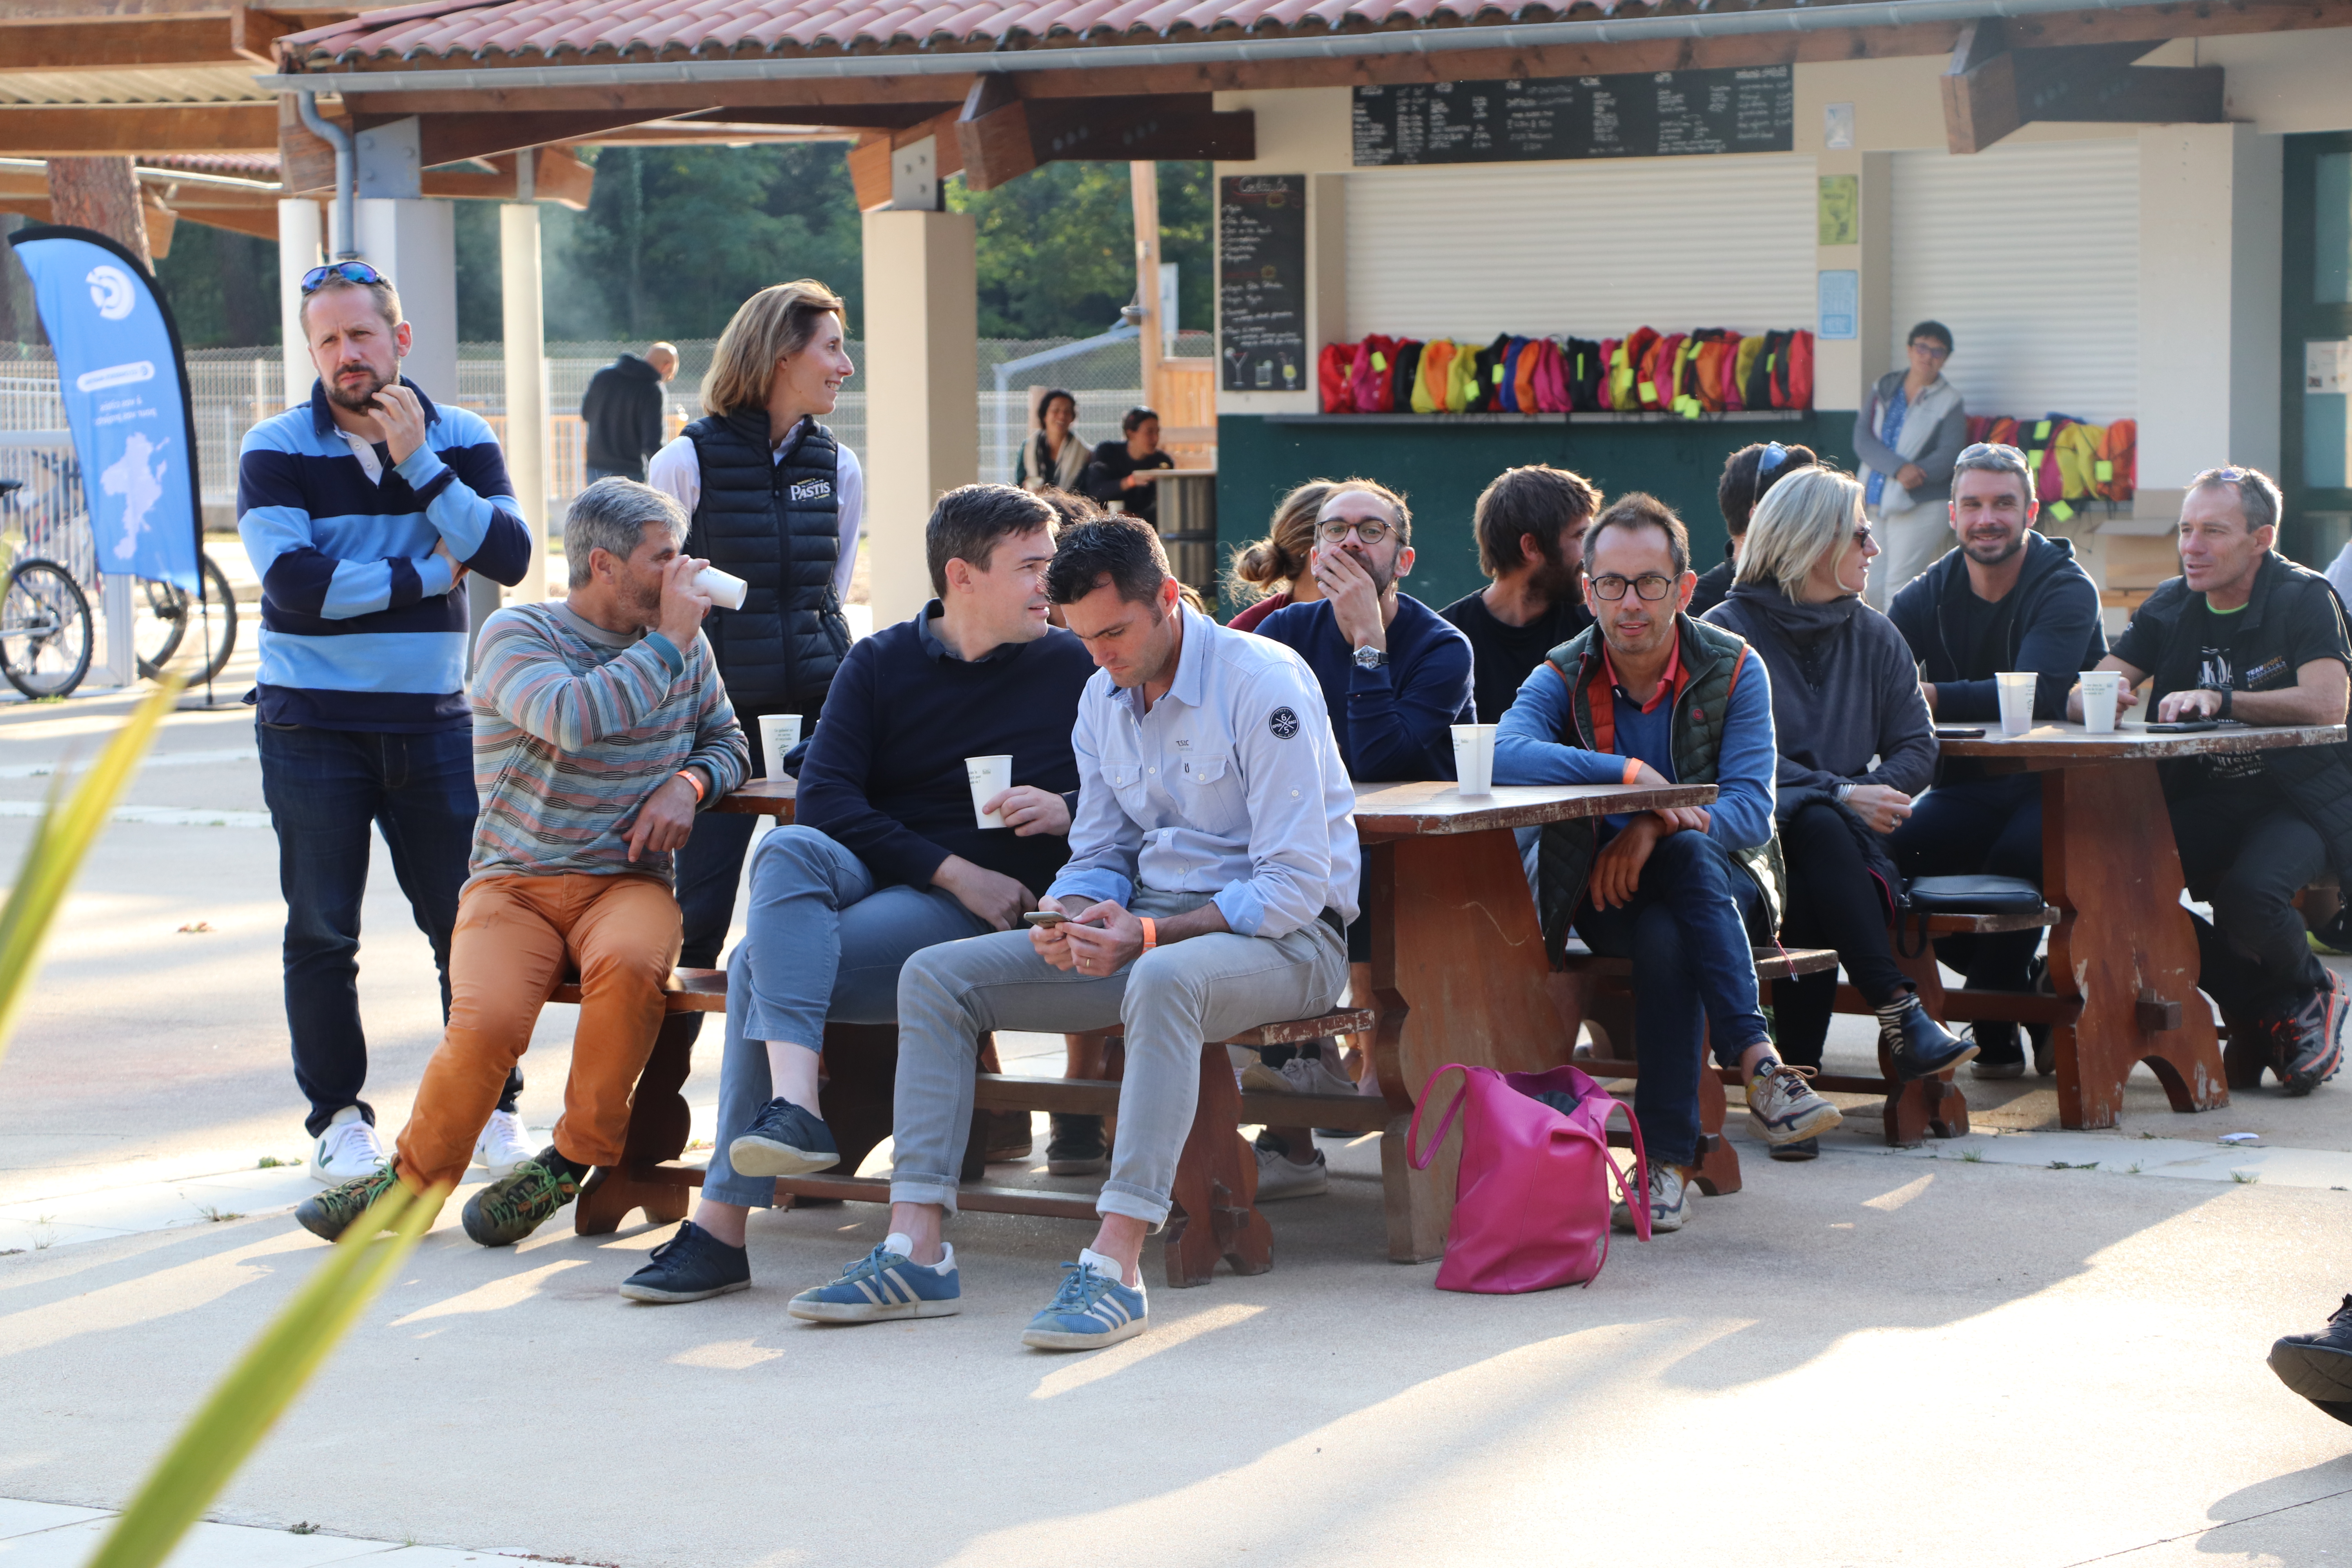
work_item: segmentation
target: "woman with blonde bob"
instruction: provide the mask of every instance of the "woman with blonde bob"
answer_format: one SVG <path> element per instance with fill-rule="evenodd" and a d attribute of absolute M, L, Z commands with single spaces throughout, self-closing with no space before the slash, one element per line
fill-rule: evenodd
<path fill-rule="evenodd" d="M 1278 502 L 1265 536 L 1236 550 L 1229 570 L 1227 593 L 1235 599 L 1257 595 L 1229 622 L 1232 629 L 1249 631 L 1271 614 L 1292 604 L 1315 602 L 1324 596 L 1312 573 L 1318 514 L 1333 491 L 1333 481 L 1318 479 L 1300 483 Z"/>
<path fill-rule="evenodd" d="M 1885 843 L 1931 777 L 1937 750 L 1912 657 L 1899 631 L 1862 598 L 1878 546 L 1862 511 L 1862 485 L 1845 474 L 1815 467 L 1780 479 L 1755 506 L 1727 598 L 1703 618 L 1747 637 L 1769 674 L 1778 752 L 1775 816 L 1786 863 L 1785 941 L 1836 949 L 1847 977 L 1877 1013 L 1881 1045 L 1903 1080 L 1929 1076 L 1974 1057 L 1977 1047 L 1947 1032 L 1927 1012 L 1894 959 L 1887 930 L 1899 881 Z M 1834 999 L 1835 974 L 1774 982 L 1774 1008 L 1780 1058 L 1803 1070 L 1818 1069 Z M 1772 1148 L 1775 1159 L 1811 1159 L 1819 1148 L 1810 1141 Z"/>
<path fill-rule="evenodd" d="M 782 776 L 783 758 L 765 756 L 759 716 L 798 714 L 804 735 L 813 725 L 851 641 L 841 606 L 854 569 L 862 528 L 863 477 L 856 457 L 822 424 L 855 368 L 845 351 L 844 301 L 822 282 L 806 279 L 764 288 L 740 306 L 721 334 L 700 391 L 705 415 L 654 456 L 647 482 L 678 500 L 691 519 L 686 552 L 746 581 L 741 605 L 711 608 L 702 627 L 750 747 L 752 775 Z M 676 859 L 677 895 L 683 918 L 682 966 L 713 967 L 724 942 L 755 817 L 707 811 Z M 693 1040 L 701 1015 L 686 1012 L 664 1021 L 665 1038 Z"/>

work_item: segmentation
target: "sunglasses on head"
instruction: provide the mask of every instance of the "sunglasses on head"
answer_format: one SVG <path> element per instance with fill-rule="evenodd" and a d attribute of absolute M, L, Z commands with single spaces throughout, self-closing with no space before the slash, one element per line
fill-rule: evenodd
<path fill-rule="evenodd" d="M 300 293 L 306 296 L 314 292 L 333 277 L 353 284 L 390 284 L 390 279 L 379 270 L 363 261 L 347 260 L 318 266 L 305 273 L 300 283 Z"/>
<path fill-rule="evenodd" d="M 1788 454 L 1783 445 L 1776 441 L 1766 445 L 1759 456 L 1756 470 L 1757 478 L 1760 480 L 1774 471 L 1786 460 Z"/>

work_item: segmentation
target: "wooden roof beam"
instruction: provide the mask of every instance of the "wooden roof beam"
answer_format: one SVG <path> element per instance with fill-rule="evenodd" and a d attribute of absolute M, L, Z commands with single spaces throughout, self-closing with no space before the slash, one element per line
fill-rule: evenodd
<path fill-rule="evenodd" d="M 177 153 L 266 152 L 276 150 L 278 141 L 276 105 L 264 102 L 178 106 L 119 105 L 61 107 L 0 107 L 0 155 L 32 157 L 111 155 L 154 156 Z"/>
<path fill-rule="evenodd" d="M 69 20 L 21 15 L 0 17 L 0 72 L 41 72 L 276 64 L 272 47 L 278 37 L 309 24 L 237 4 L 215 6 L 209 14 L 92 16 Z"/>
<path fill-rule="evenodd" d="M 549 112 L 435 114 L 421 117 L 420 136 L 423 162 L 427 168 L 555 143 L 579 142 L 600 132 L 621 129 L 667 117 L 664 112 L 627 110 Z M 268 110 L 274 117 L 282 182 L 289 194 L 331 190 L 334 174 L 332 148 L 301 125 L 287 94 L 278 107 Z M 373 112 L 377 106 L 366 99 L 346 100 L 364 110 L 356 117 L 355 129 L 368 130 L 404 117 Z"/>

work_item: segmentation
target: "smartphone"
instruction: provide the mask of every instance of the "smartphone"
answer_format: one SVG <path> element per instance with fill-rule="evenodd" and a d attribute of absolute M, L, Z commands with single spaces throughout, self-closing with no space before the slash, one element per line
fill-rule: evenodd
<path fill-rule="evenodd" d="M 1064 923 L 1070 918 L 1059 911 L 1038 910 L 1025 912 L 1023 918 L 1027 924 L 1033 927 L 1049 927 Z"/>
<path fill-rule="evenodd" d="M 1985 727 L 1937 726 L 1933 731 L 1935 738 L 1941 741 L 1982 739 L 1987 733 Z"/>
<path fill-rule="evenodd" d="M 2147 731 L 2153 733 L 2188 733 L 2212 731 L 2221 727 L 2221 721 L 2205 719 L 2160 722 L 2149 722 L 2145 727 Z"/>

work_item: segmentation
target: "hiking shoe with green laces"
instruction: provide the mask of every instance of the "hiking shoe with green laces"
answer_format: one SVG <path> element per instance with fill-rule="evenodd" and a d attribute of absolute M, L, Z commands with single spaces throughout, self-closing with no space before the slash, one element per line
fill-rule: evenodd
<path fill-rule="evenodd" d="M 519 1243 L 577 1196 L 581 1184 L 573 1166 L 560 1158 L 552 1145 L 522 1163 L 509 1175 L 477 1193 L 465 1206 L 462 1216 L 465 1232 L 478 1244 L 492 1247 Z"/>
<path fill-rule="evenodd" d="M 355 1177 L 312 1194 L 296 1209 L 296 1219 L 305 1229 L 326 1241 L 334 1242 L 397 1182 L 393 1163 L 387 1161 L 372 1174 Z"/>

